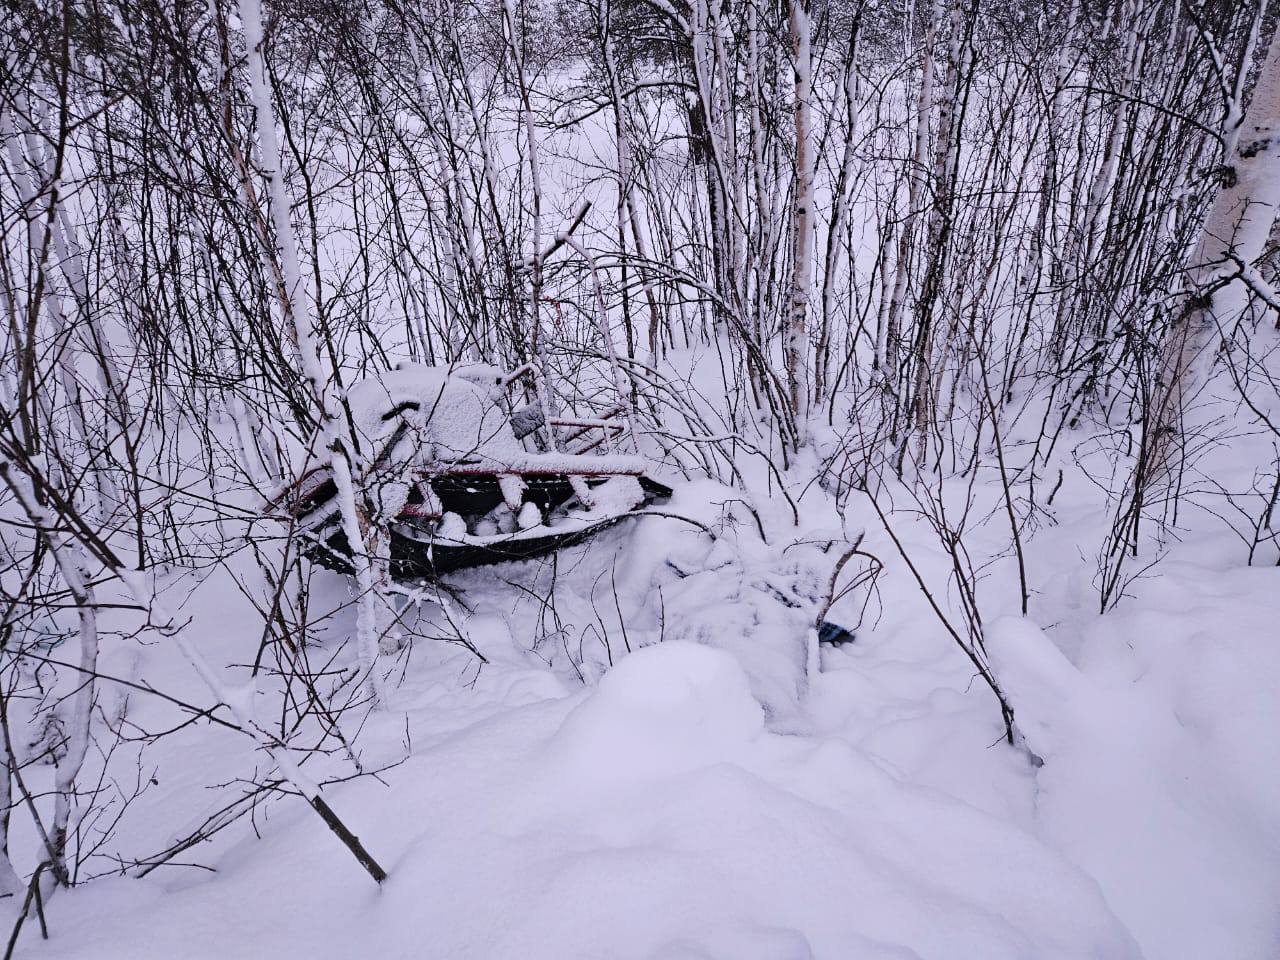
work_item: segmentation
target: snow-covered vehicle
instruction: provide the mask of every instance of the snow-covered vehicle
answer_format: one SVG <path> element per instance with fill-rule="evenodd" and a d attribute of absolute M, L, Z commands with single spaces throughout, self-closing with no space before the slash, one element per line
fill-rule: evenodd
<path fill-rule="evenodd" d="M 392 577 L 401 580 L 421 579 L 460 568 L 537 556 L 584 540 L 672 494 L 668 486 L 650 476 L 645 459 L 616 451 L 619 441 L 632 437 L 623 409 L 614 407 L 596 419 L 545 417 L 538 401 L 513 409 L 507 390 L 527 369 L 508 374 L 486 365 L 443 367 L 407 363 L 354 384 L 345 394 L 353 435 L 361 450 L 359 484 L 377 514 L 369 522 L 385 523 L 389 534 Z M 304 472 L 274 499 L 303 529 L 311 559 L 342 572 L 350 572 L 350 549 L 341 524 L 340 508 L 331 468 L 326 463 Z"/>

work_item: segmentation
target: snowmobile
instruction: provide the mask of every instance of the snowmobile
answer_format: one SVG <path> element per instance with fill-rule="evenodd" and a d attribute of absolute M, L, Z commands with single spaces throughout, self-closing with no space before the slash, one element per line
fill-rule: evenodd
<path fill-rule="evenodd" d="M 508 374 L 480 364 L 448 367 L 406 363 L 352 385 L 345 395 L 353 436 L 365 456 L 356 484 L 378 513 L 370 522 L 385 522 L 389 536 L 391 576 L 400 581 L 418 581 L 463 568 L 540 556 L 583 541 L 673 494 L 670 487 L 651 476 L 645 459 L 618 451 L 624 444 L 636 449 L 629 419 L 621 402 L 595 418 L 547 417 L 545 400 L 538 398 L 517 408 L 507 399 L 511 386 L 532 371 L 526 366 Z M 351 573 L 350 548 L 342 527 L 340 500 L 331 467 L 324 463 L 304 472 L 272 497 L 272 506 L 293 518 L 303 530 L 307 553 L 314 561 L 342 573 Z"/>

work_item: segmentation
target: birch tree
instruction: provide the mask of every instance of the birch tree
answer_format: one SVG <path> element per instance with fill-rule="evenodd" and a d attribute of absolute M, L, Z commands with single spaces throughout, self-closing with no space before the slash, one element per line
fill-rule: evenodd
<path fill-rule="evenodd" d="M 813 72 L 812 27 L 807 0 L 789 0 L 788 11 L 794 69 L 795 123 L 795 185 L 793 191 L 792 273 L 787 330 L 784 344 L 792 410 L 796 423 L 798 441 L 803 441 L 810 400 L 811 385 L 808 344 L 808 318 L 813 272 L 814 139 L 813 126 Z"/>
<path fill-rule="evenodd" d="M 1280 31 L 1274 31 L 1248 107 L 1241 115 L 1231 101 L 1222 135 L 1227 150 L 1218 174 L 1218 184 L 1186 271 L 1190 292 L 1165 339 L 1160 364 L 1157 399 L 1151 419 L 1151 478 L 1167 475 L 1175 466 L 1173 437 L 1184 431 L 1188 404 L 1208 375 L 1218 332 L 1228 327 L 1244 308 L 1250 292 L 1262 291 L 1267 300 L 1276 301 L 1255 269 L 1280 210 Z M 1248 62 L 1240 66 L 1241 77 L 1248 73 Z"/>
<path fill-rule="evenodd" d="M 256 131 L 268 189 L 267 204 L 272 222 L 275 249 L 262 249 L 272 271 L 278 271 L 279 306 L 319 413 L 320 446 L 327 454 L 337 487 L 342 529 L 351 550 L 357 590 L 357 644 L 374 702 L 384 702 L 386 698 L 378 668 L 379 646 L 387 642 L 391 628 L 387 590 L 389 579 L 389 543 L 375 510 L 366 503 L 362 510 L 357 485 L 361 450 L 344 422 L 336 385 L 323 367 L 319 344 L 323 331 L 318 327 L 304 288 L 298 246 L 291 219 L 273 105 L 266 70 L 260 0 L 238 0 L 244 32 L 251 97 L 254 106 Z"/>

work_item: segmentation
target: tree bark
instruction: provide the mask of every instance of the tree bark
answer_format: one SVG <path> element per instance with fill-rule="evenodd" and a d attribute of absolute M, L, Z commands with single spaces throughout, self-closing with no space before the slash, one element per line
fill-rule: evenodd
<path fill-rule="evenodd" d="M 795 187 L 793 193 L 793 260 L 788 322 L 784 347 L 792 410 L 795 418 L 797 443 L 803 440 L 808 409 L 810 389 L 808 358 L 808 311 L 812 282 L 814 148 L 812 124 L 812 50 L 811 23 L 806 0 L 789 0 L 789 23 L 794 61 L 796 158 Z"/>
<path fill-rule="evenodd" d="M 1263 252 L 1280 206 L 1280 30 L 1273 35 L 1250 103 L 1237 130 L 1224 130 L 1224 141 L 1236 144 L 1220 171 L 1219 188 L 1208 211 L 1188 268 L 1188 296 L 1165 339 L 1161 359 L 1156 403 L 1151 420 L 1152 479 L 1167 475 L 1175 463 L 1173 438 L 1181 433 L 1186 404 L 1207 373 L 1215 332 L 1246 307 L 1248 287 L 1238 274 L 1250 269 Z"/>

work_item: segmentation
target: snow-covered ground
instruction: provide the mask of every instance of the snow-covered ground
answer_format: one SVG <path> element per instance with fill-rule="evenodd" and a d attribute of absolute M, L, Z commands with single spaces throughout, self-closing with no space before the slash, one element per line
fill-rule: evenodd
<path fill-rule="evenodd" d="M 169 866 L 141 879 L 100 879 L 51 900 L 47 944 L 25 929 L 18 956 L 65 958 L 435 957 L 678 960 L 1111 958 L 1267 960 L 1280 954 L 1280 772 L 1279 567 L 1249 566 L 1222 524 L 1194 525 L 1112 613 L 1098 615 L 1092 560 L 1106 512 L 1068 482 L 1053 517 L 1028 543 L 1030 618 L 1017 617 L 1008 556 L 987 571 L 987 645 L 1026 742 L 1007 746 L 995 701 L 929 607 L 872 512 L 855 497 L 841 519 L 817 485 L 795 484 L 812 531 L 789 527 L 786 505 L 755 491 L 767 544 L 730 489 L 705 481 L 682 488 L 665 510 L 704 524 L 648 517 L 546 561 L 473 570 L 452 579 L 471 610 L 463 630 L 490 662 L 432 636 L 443 609 L 428 599 L 389 705 L 371 718 L 357 739 L 364 764 L 383 773 L 329 786 L 324 793 L 391 875 L 379 890 L 299 799 L 282 799 L 179 859 L 211 868 Z M 210 801 L 208 785 L 248 774 L 261 760 L 234 734 L 190 729 L 162 740 L 148 755 L 159 781 L 138 800 L 119 841 L 162 840 Z M 870 601 L 855 643 L 820 649 L 821 671 L 812 673 L 814 590 L 832 561 L 819 531 L 843 522 L 886 567 L 874 594 L 842 597 L 828 617 L 851 624 Z M 257 646 L 260 622 L 227 581 L 196 590 L 187 607 L 206 650 L 243 663 Z M 149 681 L 200 697 L 171 650 L 137 645 L 110 653 L 105 670 L 131 656 Z M 945 584 L 945 563 L 925 525 L 900 510 L 890 520 L 925 575 Z M 323 573 L 315 595 L 339 607 L 349 598 L 341 578 Z M 346 608 L 328 622 L 320 644 L 334 648 L 352 626 Z M 131 717 L 158 722 L 168 706 L 135 696 Z M 998 535 L 980 529 L 969 549 L 1003 549 Z"/>
<path fill-rule="evenodd" d="M 382 654 L 387 700 L 371 713 L 352 707 L 333 725 L 316 710 L 287 735 L 295 756 L 390 876 L 379 889 L 300 797 L 258 795 L 274 765 L 250 739 L 180 705 L 209 706 L 211 693 L 170 641 L 142 622 L 106 576 L 93 745 L 79 784 L 77 855 L 104 838 L 72 889 L 58 888 L 47 902 L 48 941 L 28 917 L 13 955 L 44 960 L 456 958 L 483 960 L 1274 960 L 1280 957 L 1280 591 L 1275 519 L 1253 560 L 1228 521 L 1253 523 L 1267 500 L 1246 492 L 1280 455 L 1274 440 L 1244 434 L 1276 410 L 1226 384 L 1220 414 L 1163 545 L 1148 518 L 1119 601 L 1100 614 L 1097 561 L 1134 462 L 1125 393 L 1083 402 L 1032 490 L 1025 462 L 1065 403 L 1041 394 L 1060 371 L 993 357 L 1000 401 L 942 363 L 936 374 L 957 404 L 934 424 L 953 462 L 922 479 L 871 483 L 893 535 L 849 475 L 838 498 L 818 481 L 820 458 L 836 449 L 855 400 L 841 394 L 831 426 L 815 411 L 811 446 L 784 468 L 777 424 L 751 410 L 741 345 L 699 343 L 699 291 L 664 274 L 674 341 L 632 371 L 654 398 L 647 450 L 677 494 L 659 510 L 550 558 L 450 574 L 447 593 L 425 589 L 410 608 L 405 649 Z M 214 464 L 238 456 L 228 423 L 208 423 L 210 439 L 147 477 L 156 501 L 183 510 L 181 570 L 159 569 L 163 598 L 241 707 L 272 730 L 307 710 L 283 699 L 271 662 L 249 683 L 267 629 L 259 559 L 271 565 L 278 527 L 256 518 L 252 550 L 242 535 L 262 506 Z M 329 344 L 352 392 L 355 436 L 386 439 L 385 402 L 419 398 L 434 413 L 448 381 L 419 367 L 388 376 L 382 362 L 411 355 L 409 301 L 392 281 L 351 280 L 370 223 L 382 222 L 385 183 L 359 189 L 368 158 L 349 143 L 311 173 L 323 229 L 313 227 L 318 295 L 375 322 L 347 345 Z M 848 201 L 848 298 L 831 317 L 852 324 L 864 289 L 873 290 L 861 321 L 884 316 L 897 240 L 877 232 L 921 212 L 903 207 L 915 82 L 897 73 L 876 85 L 874 114 L 848 125 L 863 145 Z M 543 78 L 541 238 L 568 227 L 584 200 L 594 204 L 574 243 L 613 250 L 621 166 L 607 109 L 545 130 L 572 84 L 597 81 L 576 73 Z M 665 231 L 670 271 L 702 277 L 702 201 L 686 206 L 710 170 L 688 164 L 682 99 L 636 114 L 650 187 L 638 192 L 638 221 L 689 220 Z M 568 396 L 608 398 L 617 383 L 583 355 L 607 344 L 585 273 L 548 271 L 542 323 Z M 963 617 L 950 559 L 912 501 L 924 487 L 969 518 L 964 535 L 990 666 L 1016 714 L 1017 742 L 1009 744 L 995 697 L 941 621 Z M 358 689 L 352 587 L 339 575 L 313 571 L 303 657 L 329 688 Z M 957 147 L 961 181 L 1020 198 L 996 217 L 1032 232 L 1038 151 L 1027 153 L 1016 183 L 998 170 L 985 128 Z M 511 211 L 527 210 L 519 115 L 510 96 L 486 122 L 492 155 L 447 180 L 498 170 Z M 1025 262 L 1050 258 L 1041 243 L 996 247 L 972 315 L 1002 331 Z M 425 433 L 452 453 L 503 439 L 508 466 L 523 449 L 479 404 L 453 400 Z M 1082 116 L 1074 207 L 1099 213 L 1122 165 Z M 33 807 L 52 807 L 52 766 L 40 759 L 59 731 L 11 718 Z M 444 232 L 434 185 L 402 207 L 407 235 L 386 246 L 435 249 Z M 1027 611 L 1005 516 L 990 421 L 1004 433 L 1021 523 Z M 71 605 L 51 610 L 47 653 L 64 659 L 56 684 L 73 686 Z M 14 816 L 9 849 L 24 878 L 45 855 L 28 816 Z M 136 861 L 201 827 L 230 824 L 152 872 Z M 310 726 L 342 734 L 352 753 L 304 754 Z M 837 159 L 823 152 L 812 206 L 830 213 Z M 857 629 L 853 643 L 819 647 L 817 617 Z M 1041 118 L 1009 109 L 1011 129 L 1037 142 Z M 64 183 L 95 183 L 70 149 Z M 507 226 L 520 247 L 533 236 L 522 212 Z M 390 483 L 384 510 L 394 516 L 409 488 Z M 1046 320 L 1018 308 L 1022 339 Z M 869 366 L 869 327 L 848 361 Z M 786 189 L 759 211 L 779 222 Z M 0 930 L 21 904 L 0 898 Z M 723 480 L 680 478 L 676 463 Z M 23 663 L 14 682 L 45 681 Z M 1061 235 L 1095 229 L 1069 217 Z M 1013 91 L 993 77 L 993 104 Z M 1273 344 L 1270 316 L 1255 341 Z M 1086 71 L 1078 90 L 1100 97 Z"/>

